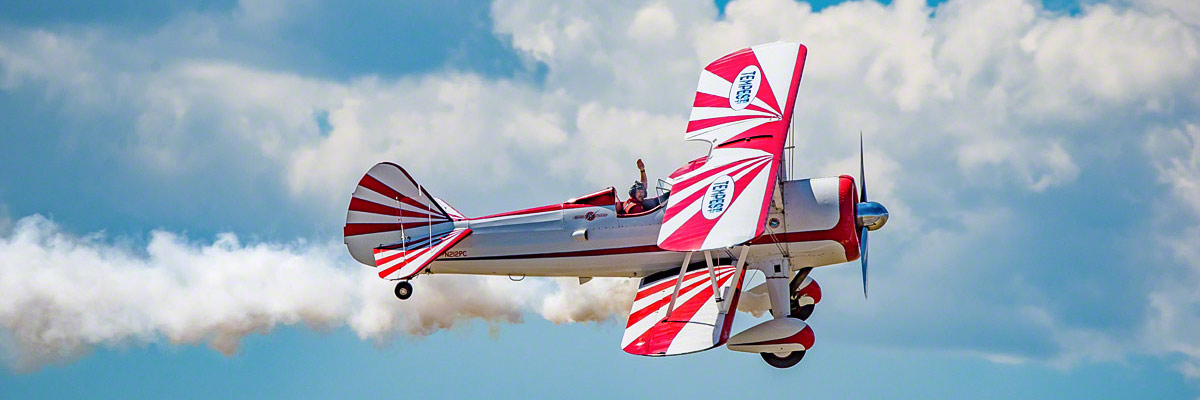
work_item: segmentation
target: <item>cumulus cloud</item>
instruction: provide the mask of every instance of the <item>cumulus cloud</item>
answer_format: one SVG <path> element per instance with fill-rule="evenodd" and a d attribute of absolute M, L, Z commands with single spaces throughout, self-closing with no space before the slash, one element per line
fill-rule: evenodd
<path fill-rule="evenodd" d="M 97 346 L 136 345 L 164 340 L 174 344 L 206 344 L 225 354 L 237 353 L 241 339 L 250 334 L 267 333 L 279 326 L 303 325 L 322 330 L 347 327 L 363 339 L 384 342 L 395 334 L 426 335 L 474 320 L 495 324 L 520 323 L 528 311 L 536 311 L 553 322 L 602 321 L 627 312 L 632 295 L 626 280 L 601 280 L 588 286 L 561 283 L 554 288 L 542 281 L 519 283 L 501 277 L 423 276 L 416 280 L 419 294 L 402 303 L 391 296 L 390 283 L 379 279 L 371 270 L 349 260 L 342 245 L 298 242 L 283 244 L 241 242 L 234 234 L 221 234 L 213 242 L 194 242 L 170 232 L 154 231 L 144 248 L 135 248 L 99 234 L 73 236 L 42 216 L 30 216 L 17 221 L 11 232 L 0 237 L 0 330 L 0 339 L 13 366 L 27 370 L 72 359 Z"/>
<path fill-rule="evenodd" d="M 1200 293 L 1196 289 L 1200 284 L 1200 221 L 1200 127 L 1193 121 L 1185 121 L 1178 126 L 1152 128 L 1146 140 L 1146 151 L 1155 159 L 1160 183 L 1170 188 L 1171 196 L 1160 200 L 1157 240 L 1159 245 L 1166 248 L 1174 262 L 1167 264 L 1172 267 L 1163 270 L 1155 288 L 1149 295 L 1148 316 L 1142 328 L 1145 346 L 1157 352 L 1167 354 L 1182 354 L 1187 357 L 1176 366 L 1189 378 L 1200 378 L 1200 337 L 1195 334 L 1200 328 Z"/>
<path fill-rule="evenodd" d="M 932 9 L 922 0 L 841 3 L 815 13 L 808 4 L 782 0 L 740 0 L 729 3 L 721 16 L 712 3 L 665 1 L 591 4 L 536 0 L 498 0 L 492 4 L 493 30 L 529 63 L 544 68 L 544 79 L 489 78 L 454 69 L 394 78 L 363 76 L 338 81 L 238 61 L 245 55 L 218 33 L 248 16 L 201 16 L 182 19 L 146 37 L 128 38 L 98 29 L 9 31 L 0 36 L 0 69 L 3 87 L 44 87 L 48 97 L 70 106 L 134 115 L 131 151 L 162 175 L 207 164 L 192 148 L 212 145 L 232 156 L 217 168 L 268 168 L 295 201 L 311 204 L 336 225 L 352 182 L 374 161 L 396 160 L 463 211 L 499 208 L 524 201 L 548 202 L 630 180 L 632 158 L 643 157 L 658 176 L 704 151 L 679 144 L 698 68 L 714 58 L 750 44 L 790 39 L 808 44 L 809 57 L 797 105 L 797 175 L 856 173 L 855 132 L 865 131 L 873 196 L 894 208 L 893 223 L 872 242 L 898 254 L 894 269 L 876 268 L 877 295 L 912 309 L 942 309 L 948 299 L 964 299 L 940 315 L 954 318 L 894 317 L 888 325 L 906 333 L 936 326 L 978 337 L 980 325 L 1025 339 L 1025 347 L 959 338 L 864 337 L 860 340 L 933 347 L 933 343 L 1000 361 L 1039 360 L 1067 365 L 1078 360 L 1108 361 L 1080 343 L 1114 343 L 1128 338 L 1071 320 L 1070 315 L 1097 307 L 1047 304 L 1057 285 L 1029 283 L 1046 273 L 1040 264 L 1014 262 L 1010 255 L 1033 247 L 1009 236 L 1037 234 L 1040 222 L 1032 210 L 1000 206 L 978 195 L 1018 193 L 1041 200 L 1088 177 L 1086 172 L 1113 159 L 1097 146 L 1140 134 L 1151 138 L 1146 164 L 1156 168 L 1181 208 L 1196 210 L 1195 127 L 1179 121 L 1197 115 L 1200 72 L 1197 19 L 1192 2 L 1159 0 L 1087 5 L 1076 15 L 1056 14 L 1029 0 L 948 1 Z M 1186 285 L 1161 284 L 1156 292 L 1133 300 L 1147 305 L 1147 332 L 1162 332 L 1174 345 L 1155 347 L 1147 340 L 1132 350 L 1187 355 L 1181 371 L 1196 371 L 1196 346 L 1181 333 L 1193 328 Z M 568 304 L 604 287 L 599 281 L 526 304 L 555 321 L 582 321 L 622 308 L 599 303 Z M 856 323 L 887 317 L 883 303 L 853 303 L 854 291 L 828 291 L 830 308 Z M 368 335 L 410 325 L 385 309 L 358 325 L 340 314 L 337 319 Z M 832 287 L 854 285 L 857 273 L 846 267 L 813 273 Z M 1005 315 L 1015 297 L 1022 312 L 1003 323 L 979 320 L 981 315 Z M 269 22 L 287 15 L 251 5 L 241 8 Z M 1099 279 L 1097 291 L 1124 291 L 1120 281 Z M 530 186 L 556 199 L 526 200 Z M 328 115 L 329 130 L 323 131 L 314 115 Z M 1186 227 L 1170 226 L 1174 237 L 1187 238 Z M 1037 253 L 1029 258 L 1040 260 L 1062 256 Z M 1196 282 L 1194 275 L 1182 274 L 1179 282 Z M 1064 249 L 1078 256 L 1090 249 Z"/>

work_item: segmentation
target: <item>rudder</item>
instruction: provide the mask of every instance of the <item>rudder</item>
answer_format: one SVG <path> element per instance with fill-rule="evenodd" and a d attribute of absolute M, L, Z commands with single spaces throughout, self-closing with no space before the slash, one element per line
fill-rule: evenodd
<path fill-rule="evenodd" d="M 391 162 L 381 162 L 372 167 L 359 181 L 350 201 L 343 233 L 348 250 L 354 259 L 363 264 L 376 267 L 375 249 L 382 246 L 405 247 L 422 243 L 454 231 L 453 217 L 421 186 L 401 167 Z"/>

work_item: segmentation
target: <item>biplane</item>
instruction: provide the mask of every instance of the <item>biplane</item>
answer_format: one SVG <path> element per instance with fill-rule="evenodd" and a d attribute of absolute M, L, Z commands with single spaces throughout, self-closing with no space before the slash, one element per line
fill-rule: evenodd
<path fill-rule="evenodd" d="M 882 228 L 888 219 L 887 209 L 867 198 L 861 133 L 859 181 L 850 176 L 791 179 L 785 164 L 795 104 L 807 52 L 802 44 L 778 42 L 741 49 L 714 61 L 702 70 L 684 138 L 711 144 L 709 152 L 675 170 L 664 182 L 665 203 L 639 213 L 621 213 L 617 191 L 611 187 L 560 203 L 480 217 L 467 217 L 441 199 L 434 197 L 399 165 L 388 162 L 378 163 L 363 176 L 352 194 L 344 230 L 345 243 L 354 259 L 376 269 L 380 278 L 396 281 L 395 296 L 402 300 L 413 296 L 412 280 L 422 274 L 471 274 L 578 278 L 581 285 L 594 277 L 629 277 L 641 280 L 629 314 L 621 344 L 624 351 L 641 356 L 671 356 L 703 351 L 723 345 L 730 350 L 760 354 L 771 367 L 793 367 L 815 343 L 812 329 L 805 322 L 821 298 L 820 288 L 810 275 L 813 268 L 860 260 L 865 297 L 867 292 L 867 232 Z M 761 270 L 765 282 L 748 290 L 769 299 L 771 318 L 730 337 L 730 332 L 748 270 Z"/>

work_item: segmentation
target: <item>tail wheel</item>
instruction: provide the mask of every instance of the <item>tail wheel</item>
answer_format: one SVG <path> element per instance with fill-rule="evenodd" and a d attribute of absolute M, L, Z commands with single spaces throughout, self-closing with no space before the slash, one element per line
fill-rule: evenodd
<path fill-rule="evenodd" d="M 803 306 L 797 306 L 798 302 L 795 300 L 793 300 L 789 317 L 796 318 L 802 320 L 806 320 L 812 314 L 815 309 L 815 304 L 810 304 Z"/>
<path fill-rule="evenodd" d="M 805 354 L 805 351 L 795 351 L 787 353 L 760 353 L 761 357 L 770 365 L 773 367 L 783 369 L 792 367 L 801 361 Z"/>
<path fill-rule="evenodd" d="M 413 289 L 412 285 L 407 281 L 399 281 L 395 287 L 394 292 L 395 296 L 401 300 L 405 300 L 412 296 Z"/>

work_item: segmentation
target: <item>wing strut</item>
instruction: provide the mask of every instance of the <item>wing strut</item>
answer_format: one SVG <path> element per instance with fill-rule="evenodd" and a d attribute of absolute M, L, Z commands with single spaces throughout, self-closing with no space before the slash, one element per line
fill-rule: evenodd
<path fill-rule="evenodd" d="M 686 274 L 686 270 L 691 260 L 693 252 L 688 251 L 686 255 L 679 272 L 669 306 L 663 320 L 669 317 L 674 308 L 679 295 L 680 290 Z"/>
<path fill-rule="evenodd" d="M 740 253 L 736 261 L 736 265 L 733 278 L 734 282 L 740 282 L 745 271 L 747 254 L 750 247 L 749 245 L 742 245 Z M 719 302 L 719 308 L 723 313 L 731 311 L 729 308 L 730 302 Z M 731 291 L 740 290 L 740 287 L 738 288 L 727 287 L 725 297 L 729 296 Z"/>
<path fill-rule="evenodd" d="M 708 272 L 711 282 L 713 288 L 713 292 L 715 296 L 715 301 L 719 303 L 723 301 L 724 297 L 722 293 L 720 292 L 718 283 L 715 272 L 714 265 L 711 255 L 711 251 L 706 250 L 704 253 Z"/>

